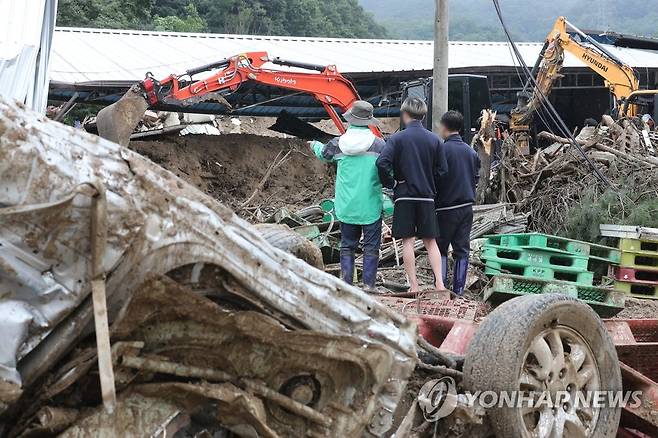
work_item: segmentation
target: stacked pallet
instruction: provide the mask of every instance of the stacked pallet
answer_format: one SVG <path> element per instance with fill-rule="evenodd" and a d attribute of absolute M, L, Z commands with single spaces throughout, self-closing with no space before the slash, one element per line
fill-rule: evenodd
<path fill-rule="evenodd" d="M 493 277 L 484 294 L 484 299 L 495 305 L 517 296 L 528 294 L 551 293 L 562 293 L 579 299 L 587 303 L 602 316 L 607 317 L 613 316 L 624 308 L 624 298 L 622 292 L 595 285 L 595 272 L 607 271 L 609 264 L 618 264 L 621 256 L 620 251 L 614 248 L 538 233 L 524 233 L 488 236 L 483 247 L 481 258 L 485 261 L 485 274 Z"/>
<path fill-rule="evenodd" d="M 658 299 L 658 241 L 627 238 L 621 238 L 619 245 L 621 252 L 621 259 L 620 266 L 615 269 L 615 288 L 635 297 L 642 298 Z"/>

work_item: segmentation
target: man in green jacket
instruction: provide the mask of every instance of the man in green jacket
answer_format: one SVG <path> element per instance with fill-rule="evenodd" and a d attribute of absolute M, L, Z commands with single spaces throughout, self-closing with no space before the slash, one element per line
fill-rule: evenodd
<path fill-rule="evenodd" d="M 310 146 L 317 157 L 325 162 L 337 162 L 337 171 L 334 206 L 336 218 L 340 221 L 341 237 L 340 260 L 342 277 L 349 285 L 353 282 L 355 254 L 363 234 L 363 282 L 367 291 L 374 292 L 381 244 L 382 216 L 382 182 L 379 177 L 384 178 L 384 183 L 388 183 L 392 176 L 384 174 L 380 175 L 375 163 L 385 145 L 384 140 L 378 137 L 370 130 L 369 126 L 377 126 L 379 122 L 373 115 L 373 105 L 364 101 L 356 101 L 353 105 L 343 116 L 350 125 L 345 134 L 330 141 L 326 144 L 316 141 L 310 142 Z"/>

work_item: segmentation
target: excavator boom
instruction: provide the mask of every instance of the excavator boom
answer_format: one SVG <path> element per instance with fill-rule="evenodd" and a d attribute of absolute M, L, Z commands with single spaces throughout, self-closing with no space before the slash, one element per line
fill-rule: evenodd
<path fill-rule="evenodd" d="M 570 23 L 563 17 L 559 17 L 555 24 L 552 33 L 563 49 L 569 52 L 594 71 L 604 78 L 606 84 L 619 103 L 625 101 L 632 92 L 639 89 L 639 81 L 634 70 L 618 58 L 607 49 Z M 584 39 L 590 43 L 592 47 L 586 46 L 571 37 L 566 29 L 570 28 Z"/>
<path fill-rule="evenodd" d="M 204 101 L 213 100 L 232 108 L 224 96 L 236 92 L 244 83 L 251 82 L 312 95 L 324 108 L 340 132 L 346 132 L 341 119 L 335 108 L 345 111 L 360 97 L 352 83 L 339 73 L 334 65 L 324 66 L 285 60 L 278 58 L 270 58 L 267 52 L 248 52 L 189 70 L 183 75 L 171 75 L 161 80 L 155 79 L 151 74 L 147 74 L 146 78 L 117 102 L 101 110 L 96 118 L 100 136 L 127 146 L 132 131 L 138 123 L 147 107 L 153 107 L 162 104 L 181 106 L 189 106 Z M 192 79 L 196 74 L 212 71 L 211 75 L 199 80 Z M 268 63 L 292 68 L 287 70 L 267 68 Z M 371 127 L 375 134 L 381 137 L 381 131 L 375 126 Z"/>
<path fill-rule="evenodd" d="M 517 136 L 517 141 L 525 151 L 529 150 L 529 133 L 534 113 L 538 110 L 542 103 L 550 95 L 554 82 L 561 77 L 560 71 L 563 65 L 565 51 L 570 53 L 603 78 L 607 87 L 614 96 L 617 106 L 624 109 L 618 114 L 633 116 L 637 113 L 636 105 L 628 105 L 628 100 L 639 88 L 640 84 L 633 68 L 623 62 L 607 49 L 570 23 L 563 17 L 559 17 L 548 35 L 537 62 L 533 68 L 532 75 L 534 79 L 534 85 L 530 80 L 519 97 L 519 101 L 516 108 L 512 111 L 510 128 Z M 568 33 L 569 28 L 586 41 L 588 45 L 583 44 Z M 528 93 L 524 92 L 532 83 L 532 91 Z"/>
<path fill-rule="evenodd" d="M 618 103 L 622 103 L 635 91 L 639 89 L 639 81 L 633 69 L 618 58 L 607 49 L 570 23 L 563 17 L 559 17 L 547 37 L 537 64 L 533 69 L 533 74 L 536 74 L 535 80 L 536 86 L 531 95 L 527 100 L 527 108 L 525 112 L 532 113 L 539 107 L 541 100 L 549 96 L 554 82 L 561 77 L 560 72 L 563 63 L 565 51 L 570 53 L 602 77 Z M 568 29 L 572 29 L 592 46 L 585 45 L 575 39 L 569 34 Z"/>

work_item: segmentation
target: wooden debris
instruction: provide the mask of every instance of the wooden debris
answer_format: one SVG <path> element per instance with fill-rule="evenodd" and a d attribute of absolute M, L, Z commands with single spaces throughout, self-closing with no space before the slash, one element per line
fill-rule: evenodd
<path fill-rule="evenodd" d="M 481 114 L 480 123 L 480 128 L 478 132 L 473 138 L 472 145 L 477 152 L 481 162 L 481 169 L 476 196 L 476 202 L 480 204 L 484 203 L 489 186 L 491 163 L 493 153 L 495 137 L 495 124 L 496 112 L 487 109 L 483 109 Z"/>
<path fill-rule="evenodd" d="M 553 143 L 549 147 L 542 149 L 531 155 L 522 155 L 511 138 L 505 139 L 501 147 L 498 168 L 494 168 L 489 187 L 500 203 L 514 203 L 517 211 L 530 215 L 530 226 L 533 230 L 556 233 L 565 222 L 569 206 L 581 203 L 583 192 L 594 189 L 596 198 L 610 187 L 595 175 L 593 170 L 571 143 L 571 140 L 548 132 L 540 132 L 537 138 Z M 639 194 L 658 196 L 658 157 L 656 153 L 658 142 L 658 133 L 648 131 L 646 126 L 638 118 L 627 118 L 616 121 L 608 116 L 603 116 L 601 124 L 597 128 L 585 127 L 575 139 L 588 158 L 604 176 L 614 184 L 620 178 L 632 174 Z M 630 199 L 628 205 L 632 208 Z"/>

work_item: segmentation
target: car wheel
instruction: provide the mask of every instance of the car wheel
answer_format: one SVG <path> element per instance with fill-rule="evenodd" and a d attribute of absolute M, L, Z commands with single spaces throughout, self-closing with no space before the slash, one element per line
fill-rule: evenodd
<path fill-rule="evenodd" d="M 525 401 L 521 405 L 498 402 L 487 411 L 497 437 L 557 438 L 561 437 L 596 438 L 611 438 L 616 435 L 621 413 L 619 407 L 585 402 L 599 391 L 622 391 L 621 374 L 614 344 L 598 316 L 585 304 L 561 294 L 545 294 L 520 297 L 503 304 L 490 314 L 479 328 L 471 342 L 464 363 L 464 389 L 471 391 L 492 391 L 497 394 L 507 391 L 532 397 L 534 402 Z M 550 397 L 551 403 L 537 401 L 537 396 Z"/>
<path fill-rule="evenodd" d="M 287 252 L 303 260 L 312 266 L 322 269 L 324 268 L 322 253 L 320 249 L 314 244 L 303 236 L 286 226 L 278 224 L 258 224 L 255 227 L 258 232 L 270 245 Z"/>

